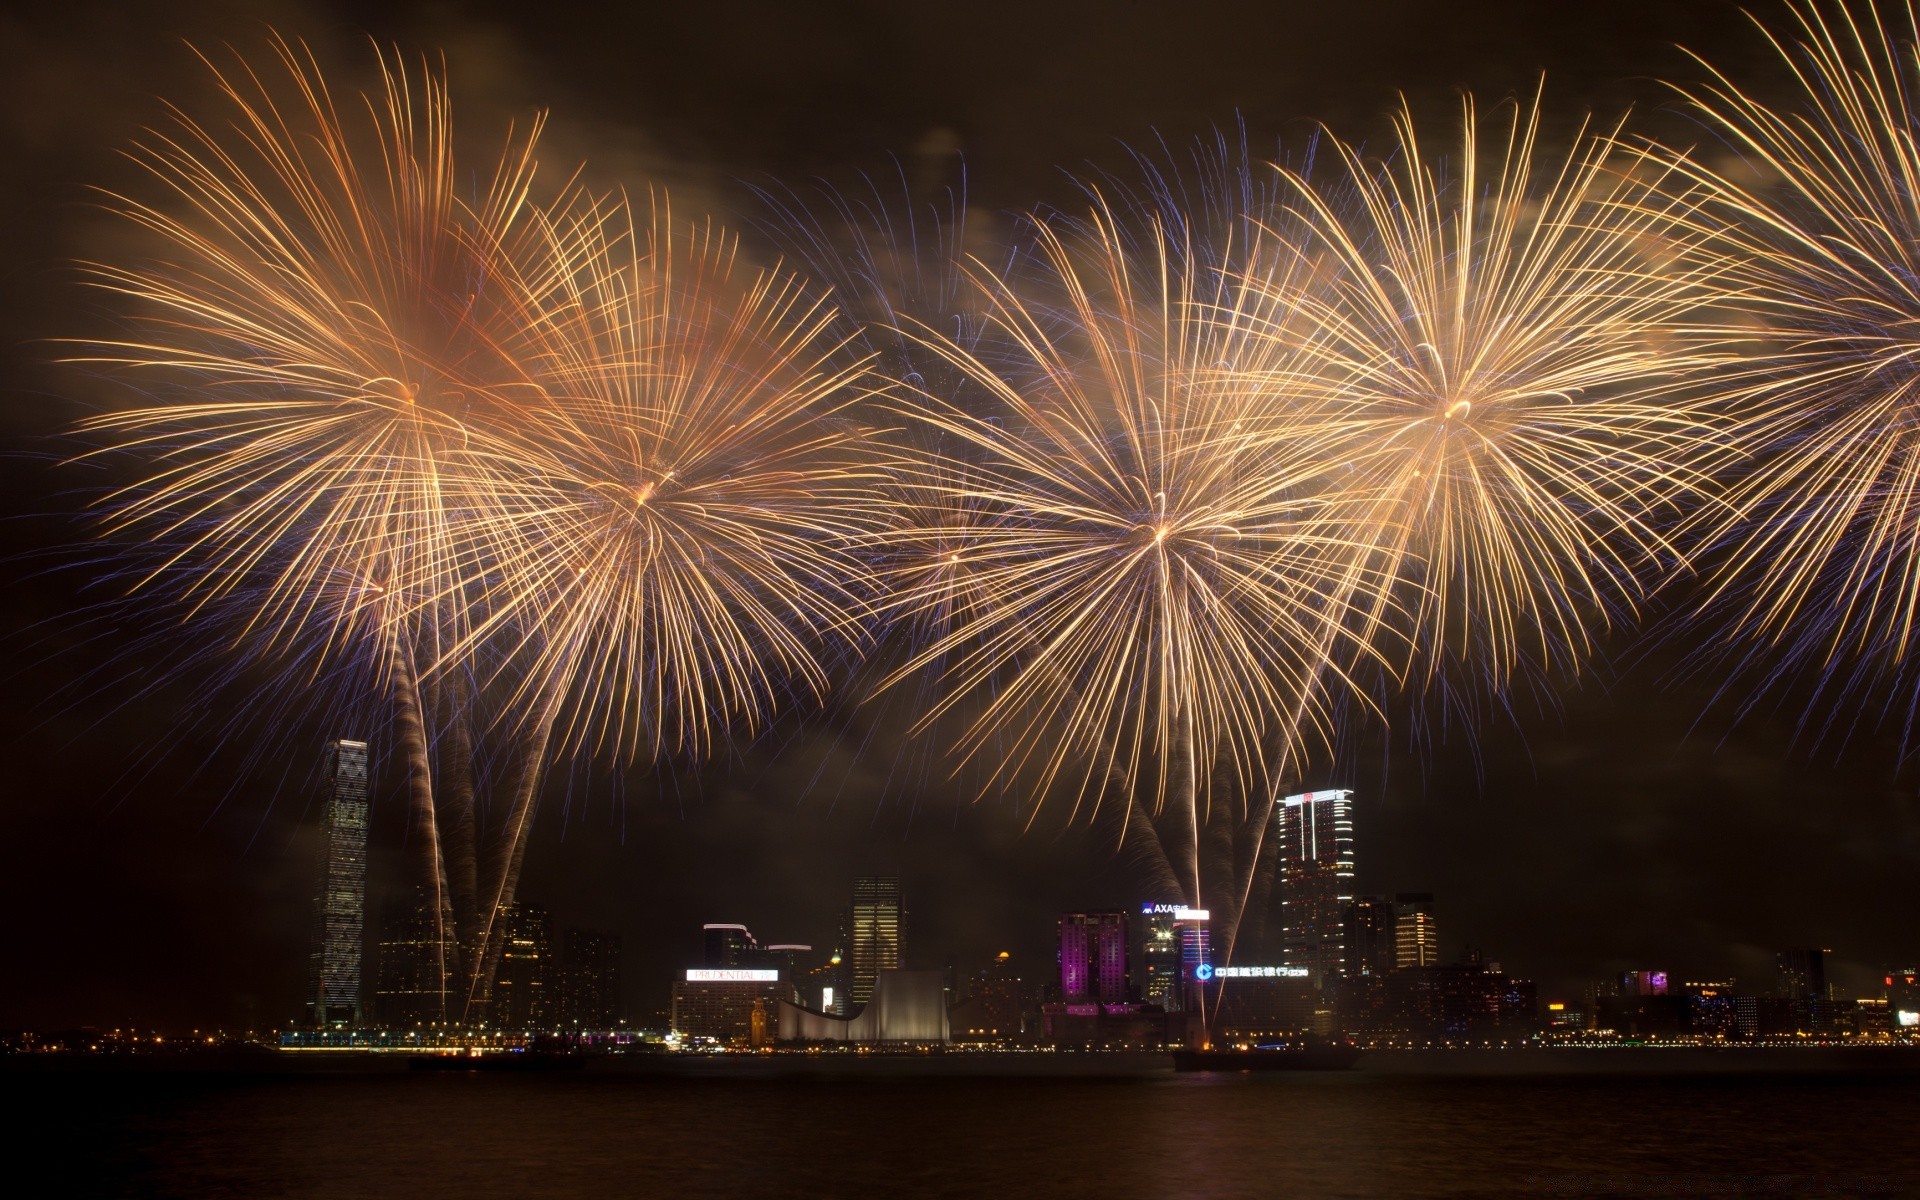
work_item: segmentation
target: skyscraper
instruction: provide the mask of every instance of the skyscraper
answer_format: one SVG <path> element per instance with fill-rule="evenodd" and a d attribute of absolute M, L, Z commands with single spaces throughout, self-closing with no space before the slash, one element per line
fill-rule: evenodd
<path fill-rule="evenodd" d="M 1104 1004 L 1123 1004 L 1129 1001 L 1128 943 L 1129 937 L 1127 913 L 1119 911 L 1064 913 L 1059 920 L 1059 956 L 1063 1000 L 1069 1003 L 1093 1001 Z"/>
<path fill-rule="evenodd" d="M 340 739 L 327 744 L 326 752 L 325 856 L 320 888 L 315 904 L 315 933 L 309 973 L 308 1006 L 311 1021 L 317 1026 L 361 1024 L 363 1017 L 361 993 L 368 821 L 368 748 L 365 742 Z"/>
<path fill-rule="evenodd" d="M 1196 1000 L 1192 993 L 1204 983 L 1199 967 L 1211 964 L 1209 910 L 1188 908 L 1185 904 L 1147 902 L 1140 907 L 1144 929 L 1142 956 L 1142 999 L 1148 1004 L 1157 1004 L 1169 1012 L 1182 1011 Z"/>
<path fill-rule="evenodd" d="M 1394 897 L 1395 945 L 1394 965 L 1396 969 L 1438 966 L 1439 950 L 1433 907 L 1433 896 L 1429 893 L 1399 893 Z"/>
<path fill-rule="evenodd" d="M 704 949 L 703 965 L 708 968 L 729 968 L 759 965 L 751 960 L 759 944 L 745 925 L 736 923 L 706 923 L 702 929 Z"/>
<path fill-rule="evenodd" d="M 1807 1001 L 1828 999 L 1828 993 L 1824 960 L 1826 951 L 1822 949 L 1798 948 L 1778 952 L 1776 956 L 1779 994 L 1787 999 Z"/>
<path fill-rule="evenodd" d="M 1386 896 L 1359 896 L 1346 906 L 1343 926 L 1343 973 L 1350 978 L 1381 978 L 1391 973 L 1396 964 L 1396 921 L 1394 905 Z"/>
<path fill-rule="evenodd" d="M 857 1013 L 872 997 L 875 979 L 880 971 L 898 969 L 903 965 L 903 914 L 901 881 L 896 877 L 863 877 L 855 880 L 850 915 L 850 1010 Z"/>
<path fill-rule="evenodd" d="M 1167 1012 L 1180 1011 L 1182 999 L 1179 930 L 1169 905 L 1142 904 L 1141 991 L 1144 1003 L 1161 1006 Z"/>
<path fill-rule="evenodd" d="M 439 1021 L 442 1010 L 443 982 L 438 970 L 439 952 L 436 916 L 431 898 L 416 893 L 389 904 L 383 913 L 379 938 L 373 1015 L 386 1027 L 406 1029 Z"/>
<path fill-rule="evenodd" d="M 568 929 L 563 936 L 560 960 L 561 997 L 559 1017 L 561 1025 L 576 1030 L 609 1030 L 620 1024 L 619 981 L 619 941 L 614 935 L 579 929 Z"/>
<path fill-rule="evenodd" d="M 554 993 L 552 917 L 543 909 L 517 903 L 501 907 L 501 918 L 505 925 L 505 936 L 491 1007 L 494 1023 L 504 1029 L 530 1029 L 552 1027 L 555 1017 L 550 1000 Z"/>
<path fill-rule="evenodd" d="M 1343 921 L 1353 897 L 1354 842 L 1349 800 L 1352 790 L 1328 790 L 1285 796 L 1277 811 L 1282 922 L 1282 954 L 1285 965 L 1306 968 L 1316 981 L 1337 977 L 1343 970 Z"/>

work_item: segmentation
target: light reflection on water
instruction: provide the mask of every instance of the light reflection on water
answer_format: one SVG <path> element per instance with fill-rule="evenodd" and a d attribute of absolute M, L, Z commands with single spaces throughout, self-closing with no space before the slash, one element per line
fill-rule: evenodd
<path fill-rule="evenodd" d="M 904 1077 L 897 1073 L 801 1078 L 675 1077 L 602 1069 L 540 1075 L 332 1071 L 207 1073 L 91 1069 L 0 1072 L 0 1097 L 26 1119 L 8 1124 L 12 1164 L 35 1163 L 48 1195 L 482 1198 L 494 1196 L 1381 1196 L 1920 1196 L 1920 1075 L 1910 1071 L 1699 1074 L 1418 1075 L 1371 1072 L 1184 1077 L 1161 1071 L 1111 1078 Z"/>

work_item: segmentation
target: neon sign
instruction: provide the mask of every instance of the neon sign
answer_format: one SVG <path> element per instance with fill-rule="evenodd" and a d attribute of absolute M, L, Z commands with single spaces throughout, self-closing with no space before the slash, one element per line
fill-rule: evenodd
<path fill-rule="evenodd" d="M 691 968 L 686 970 L 686 981 L 691 982 L 777 982 L 781 976 L 777 969 L 725 969 Z"/>
<path fill-rule="evenodd" d="M 1144 915 L 1170 915 L 1177 921 L 1206 921 L 1210 919 L 1210 910 L 1191 908 L 1183 904 L 1161 903 L 1143 903 L 1141 910 Z"/>

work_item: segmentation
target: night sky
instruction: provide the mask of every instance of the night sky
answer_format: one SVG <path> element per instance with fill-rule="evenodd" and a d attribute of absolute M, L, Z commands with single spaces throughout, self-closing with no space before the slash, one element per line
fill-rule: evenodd
<path fill-rule="evenodd" d="M 1732 69 L 1763 60 L 1764 46 L 1734 5 L 1682 0 L 1414 2 L 825 4 L 576 5 L 543 3 L 59 5 L 0 19 L 0 315 L 0 425 L 9 454 L 0 483 L 5 674 L 0 676 L 0 910 L 9 914 L 0 1026 L 273 1024 L 298 1012 L 317 850 L 310 771 L 329 729 L 288 724 L 271 743 L 234 744 L 162 650 L 125 650 L 145 629 L 75 621 L 81 573 L 53 570 L 88 533 L 76 514 L 95 477 L 59 463 L 73 421 L 127 394 L 68 366 L 48 339 L 100 331 L 103 316 L 74 284 L 68 262 L 112 254 L 126 233 L 91 205 L 85 188 L 129 178 L 116 153 L 163 114 L 159 98 L 206 106 L 207 81 L 181 39 L 261 50 L 267 24 L 311 42 L 339 85 L 369 66 L 365 35 L 447 56 L 459 124 L 480 140 L 541 106 L 553 114 L 542 160 L 555 167 L 584 158 L 596 183 L 666 183 L 682 211 L 711 210 L 739 226 L 753 206 L 745 181 L 852 183 L 893 156 L 946 169 L 958 147 L 981 228 L 1031 204 L 1071 198 L 1061 167 L 1124 164 L 1122 141 L 1187 138 L 1243 116 L 1256 145 L 1299 144 L 1322 119 L 1347 136 L 1377 136 L 1398 90 L 1429 112 L 1464 86 L 1489 99 L 1530 90 L 1543 69 L 1555 118 L 1637 104 L 1651 130 L 1687 137 L 1653 77 L 1691 69 L 1677 41 Z M 1663 653 L 1620 638 L 1587 677 L 1561 681 L 1557 705 L 1478 730 L 1442 729 L 1417 753 L 1402 734 L 1353 730 L 1350 763 L 1305 782 L 1358 788 L 1359 889 L 1433 892 L 1448 953 L 1469 945 L 1556 993 L 1631 966 L 1769 984 L 1772 950 L 1789 945 L 1830 946 L 1842 985 L 1920 953 L 1911 896 L 1920 856 L 1920 810 L 1896 740 L 1863 732 L 1845 751 L 1794 749 L 1792 721 L 1760 715 L 1735 728 L 1710 707 L 1711 682 L 1677 679 Z M 1047 971 L 1055 912 L 1144 900 L 1142 874 L 1105 831 L 1042 817 L 1030 831 L 1007 804 L 966 804 L 935 772 L 889 776 L 886 734 L 861 758 L 863 715 L 796 721 L 699 773 L 554 776 L 520 895 L 569 923 L 613 929 L 625 939 L 630 1009 L 663 1006 L 669 973 L 696 957 L 700 922 L 743 921 L 764 939 L 829 945 L 854 874 L 898 871 L 908 882 L 911 965 L 970 967 L 1004 947 Z M 400 794 L 390 778 L 377 799 L 375 876 L 398 875 Z"/>

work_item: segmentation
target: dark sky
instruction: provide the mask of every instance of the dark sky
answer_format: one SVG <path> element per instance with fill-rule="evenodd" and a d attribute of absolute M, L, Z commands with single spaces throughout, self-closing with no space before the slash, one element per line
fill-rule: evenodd
<path fill-rule="evenodd" d="M 67 366 L 44 339 L 97 329 L 64 264 L 112 252 L 121 233 L 87 204 L 85 185 L 126 179 L 115 152 L 161 115 L 157 97 L 203 104 L 206 84 L 180 39 L 259 48 L 265 21 L 310 40 L 341 79 L 365 68 L 364 34 L 448 56 L 460 121 L 486 134 L 540 106 L 552 111 L 547 161 L 587 160 L 594 180 L 669 184 L 681 209 L 709 208 L 736 221 L 749 203 L 740 178 L 836 179 L 928 146 L 960 146 L 982 216 L 1063 196 L 1062 165 L 1118 160 L 1117 139 L 1184 138 L 1242 113 L 1259 143 L 1302 136 L 1321 118 L 1349 136 L 1374 136 L 1398 89 L 1426 108 L 1467 86 L 1488 97 L 1529 90 L 1542 69 L 1557 113 L 1663 104 L 1654 76 L 1688 71 L 1677 41 L 1735 68 L 1759 58 L 1758 40 L 1732 5 L 1687 0 L 1181 3 L 728 3 L 591 5 L 520 3 L 42 5 L 34 16 L 0 16 L 0 317 L 0 427 L 11 454 L 0 477 L 8 673 L 0 677 L 0 910 L 10 914 L 0 1025 L 274 1022 L 296 1012 L 315 862 L 306 777 L 326 730 L 292 726 L 270 745 L 242 746 L 196 730 L 219 726 L 160 654 L 121 652 L 144 629 L 76 625 L 74 577 L 45 574 L 46 552 L 85 537 L 73 515 L 86 473 L 55 466 L 61 429 L 115 393 Z M 1425 756 L 1362 732 L 1351 764 L 1311 783 L 1358 787 L 1361 889 L 1434 891 L 1448 947 L 1474 946 L 1555 990 L 1628 966 L 1738 975 L 1764 986 L 1773 947 L 1830 945 L 1847 981 L 1920 952 L 1910 901 L 1920 854 L 1920 812 L 1891 742 L 1860 738 L 1842 759 L 1791 750 L 1791 725 L 1759 718 L 1729 733 L 1699 686 L 1676 682 L 1655 665 L 1568 681 L 1558 710 L 1482 731 L 1478 768 L 1467 733 L 1453 729 Z M 1101 832 L 1043 821 L 1028 833 L 1003 805 L 960 806 L 934 776 L 883 802 L 878 762 L 854 759 L 844 733 L 807 723 L 696 778 L 557 781 L 548 793 L 522 894 L 568 923 L 607 926 L 625 935 L 634 1008 L 662 1004 L 669 973 L 695 953 L 699 922 L 740 919 L 767 938 L 828 943 L 852 874 L 896 870 L 908 879 L 917 965 L 970 964 L 1003 947 L 1043 963 L 1057 910 L 1141 900 L 1141 874 Z M 381 792 L 377 873 L 394 873 L 398 795 Z"/>

